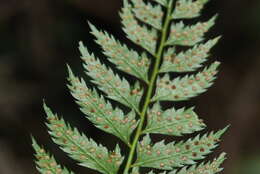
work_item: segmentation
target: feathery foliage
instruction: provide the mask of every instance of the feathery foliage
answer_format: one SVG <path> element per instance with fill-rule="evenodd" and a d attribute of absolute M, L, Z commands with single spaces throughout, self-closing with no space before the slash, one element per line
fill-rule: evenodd
<path fill-rule="evenodd" d="M 91 78 L 90 82 L 85 82 L 83 78 L 77 77 L 68 65 L 68 88 L 87 119 L 100 129 L 119 138 L 129 149 L 128 154 L 121 155 L 121 150 L 118 144 L 112 152 L 102 145 L 98 144 L 92 139 L 81 133 L 55 114 L 44 103 L 44 109 L 47 116 L 47 126 L 52 139 L 65 152 L 80 165 L 105 174 L 115 174 L 119 173 L 130 174 L 140 174 L 144 167 L 158 170 L 163 174 L 215 174 L 222 171 L 221 165 L 225 159 L 225 152 L 209 163 L 201 161 L 219 145 L 221 135 L 226 131 L 227 127 L 216 132 L 206 133 L 181 141 L 167 143 L 163 140 L 158 142 L 152 141 L 151 134 L 158 134 L 179 137 L 206 129 L 206 124 L 201 120 L 195 111 L 195 107 L 188 108 L 184 107 L 180 108 L 174 107 L 164 110 L 161 105 L 161 101 L 185 101 L 204 93 L 213 83 L 216 78 L 218 67 L 220 63 L 216 61 L 207 67 L 203 65 L 209 56 L 210 49 L 218 42 L 220 36 L 205 42 L 205 34 L 215 23 L 216 15 L 207 21 L 188 26 L 184 22 L 193 18 L 199 17 L 203 8 L 209 0 L 123 0 L 123 7 L 120 13 L 123 27 L 126 37 L 142 49 L 141 53 L 129 48 L 113 36 L 89 23 L 91 32 L 96 38 L 96 43 L 103 49 L 103 53 L 119 70 L 132 76 L 136 79 L 134 84 L 129 83 L 126 78 L 118 74 L 110 67 L 99 60 L 80 42 L 79 47 L 86 75 Z M 34 148 L 36 152 L 36 162 L 38 171 L 43 174 L 74 174 L 57 164 L 54 158 L 38 145 L 32 137 Z M 112 106 L 111 99 L 129 109 L 125 112 L 118 107 Z M 94 88 L 88 87 L 87 83 L 94 83 Z M 152 170 L 148 174 L 156 174 Z M 181 52 L 178 47 L 182 47 Z M 173 77 L 173 73 L 178 73 Z"/>
<path fill-rule="evenodd" d="M 40 173 L 51 174 L 55 174 L 59 173 L 60 174 L 74 174 L 73 172 L 69 172 L 65 167 L 64 169 L 58 164 L 57 163 L 53 156 L 52 158 L 43 148 L 42 148 L 38 145 L 34 138 L 32 138 L 32 145 L 36 152 L 37 153 L 35 155 L 36 159 L 37 168 Z"/>

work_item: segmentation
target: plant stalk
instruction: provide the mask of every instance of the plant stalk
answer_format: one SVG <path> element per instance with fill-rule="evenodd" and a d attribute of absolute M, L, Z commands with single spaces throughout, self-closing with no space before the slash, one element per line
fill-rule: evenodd
<path fill-rule="evenodd" d="M 131 148 L 129 153 L 128 158 L 125 169 L 123 174 L 128 174 L 129 171 L 132 166 L 132 162 L 136 151 L 136 147 L 139 139 L 142 134 L 142 129 L 144 125 L 145 119 L 149 104 L 150 104 L 152 96 L 152 94 L 155 88 L 155 82 L 157 78 L 160 66 L 161 61 L 163 56 L 163 52 L 165 45 L 167 34 L 168 29 L 169 29 L 171 18 L 171 14 L 173 7 L 173 0 L 170 0 L 168 5 L 167 12 L 165 20 L 162 31 L 161 39 L 159 47 L 155 57 L 156 59 L 152 72 L 151 78 L 148 85 L 148 88 L 144 103 L 144 105 L 141 110 L 140 119 L 141 119 L 136 132 Z"/>

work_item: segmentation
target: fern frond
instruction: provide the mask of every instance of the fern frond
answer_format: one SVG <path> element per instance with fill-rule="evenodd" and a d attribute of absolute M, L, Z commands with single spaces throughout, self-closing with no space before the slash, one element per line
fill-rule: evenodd
<path fill-rule="evenodd" d="M 169 75 L 165 75 L 164 77 L 158 79 L 156 93 L 153 99 L 153 101 L 182 101 L 187 100 L 192 97 L 194 97 L 206 91 L 209 87 L 213 85 L 213 82 L 216 78 L 217 69 L 220 64 L 219 62 L 213 62 L 208 68 L 204 68 L 204 70 L 200 72 L 195 75 L 188 76 L 188 75 L 182 78 L 175 78 L 172 82 L 170 79 Z"/>
<path fill-rule="evenodd" d="M 70 83 L 69 87 L 73 96 L 77 101 L 81 108 L 81 110 L 94 125 L 104 131 L 112 134 L 120 138 L 125 143 L 130 146 L 130 137 L 133 131 L 137 127 L 137 122 L 135 119 L 135 115 L 134 111 L 130 112 L 126 115 L 121 110 L 117 108 L 113 108 L 111 104 L 105 100 L 103 96 L 99 96 L 95 90 L 90 90 L 87 86 L 84 80 L 79 78 L 75 77 L 70 68 L 69 69 L 69 79 L 68 77 Z"/>
<path fill-rule="evenodd" d="M 200 16 L 200 13 L 204 6 L 209 0 L 194 0 L 196 1 L 190 0 L 178 0 L 176 4 L 176 6 L 172 16 L 173 19 L 180 19 L 185 18 L 189 19 L 190 18 L 194 18 Z"/>
<path fill-rule="evenodd" d="M 128 73 L 146 82 L 148 82 L 148 71 L 150 63 L 148 58 L 146 54 L 144 52 L 141 56 L 135 51 L 128 49 L 126 45 L 121 45 L 120 42 L 116 41 L 114 37 L 105 32 L 98 31 L 95 26 L 94 27 L 91 23 L 90 26 L 92 30 L 92 34 L 97 38 L 96 42 L 103 48 L 104 52 L 105 55 L 108 56 L 109 60 L 116 65 L 117 65 L 118 68 L 124 72 Z M 80 45 L 80 49 L 82 53 L 86 52 L 82 50 L 86 49 L 81 42 Z"/>
<path fill-rule="evenodd" d="M 161 67 L 160 72 L 160 73 L 173 72 L 190 72 L 194 71 L 199 68 L 202 67 L 202 63 L 203 63 L 208 59 L 205 59 L 209 56 L 209 52 L 212 47 L 217 43 L 220 37 L 217 37 L 217 38 L 210 40 L 207 42 L 203 44 L 196 45 L 192 48 L 187 50 L 187 51 L 176 54 L 176 52 L 175 48 L 169 48 L 165 53 L 164 60 Z"/>
<path fill-rule="evenodd" d="M 203 136 L 197 136 L 193 139 L 190 139 L 185 142 L 183 142 L 164 144 L 164 140 L 153 145 L 151 144 L 151 140 L 149 135 L 145 136 L 138 146 L 137 159 L 133 166 L 138 167 L 147 167 L 160 169 L 167 170 L 171 170 L 175 167 L 181 167 L 184 165 L 188 165 L 195 164 L 197 160 L 203 159 L 206 155 L 210 153 L 212 149 L 216 148 L 220 137 L 225 132 L 227 128 L 225 128 L 215 133 L 212 132 L 208 134 L 204 134 Z"/>
<path fill-rule="evenodd" d="M 101 64 L 101 62 L 92 55 L 88 53 L 87 49 L 82 49 L 82 47 L 81 46 L 82 58 L 84 62 L 84 67 L 86 70 L 86 74 L 92 78 L 92 82 L 98 85 L 98 88 L 106 93 L 109 98 L 121 103 L 133 109 L 137 112 L 139 112 L 139 102 L 142 95 L 142 91 L 140 87 L 141 86 L 136 85 L 131 87 L 127 80 L 126 81 L 123 77 L 122 79 L 110 69 L 105 66 L 106 65 Z"/>
<path fill-rule="evenodd" d="M 204 159 L 218 144 L 220 138 L 227 128 L 218 131 L 195 136 L 183 141 L 165 143 L 164 140 L 153 144 L 149 134 L 158 134 L 174 136 L 181 136 L 199 131 L 207 127 L 194 111 L 194 107 L 189 108 L 183 107 L 178 109 L 174 107 L 164 110 L 160 105 L 160 101 L 185 101 L 206 91 L 213 83 L 216 78 L 217 70 L 220 63 L 216 61 L 202 70 L 203 65 L 209 56 L 209 51 L 218 41 L 220 37 L 204 42 L 205 33 L 215 24 L 216 15 L 206 22 L 199 22 L 193 25 L 187 25 L 182 21 L 172 21 L 176 19 L 184 20 L 199 17 L 203 7 L 209 0 L 123 0 L 123 7 L 120 14 L 124 31 L 128 39 L 138 46 L 142 51 L 133 50 L 110 34 L 97 28 L 89 23 L 92 33 L 96 38 L 96 42 L 102 49 L 104 54 L 116 67 L 122 75 L 118 75 L 117 71 L 105 64 L 88 51 L 81 41 L 79 45 L 79 49 L 82 55 L 83 65 L 87 75 L 95 86 L 90 89 L 84 80 L 74 75 L 69 66 L 68 87 L 84 115 L 98 128 L 119 138 L 129 147 L 125 162 L 118 144 L 112 152 L 69 125 L 55 114 L 44 104 L 44 108 L 47 115 L 49 132 L 54 142 L 73 159 L 81 165 L 105 174 L 118 174 L 118 172 L 125 174 L 141 174 L 142 166 L 161 170 L 161 174 L 215 174 L 221 171 L 220 165 L 225 160 L 225 153 L 221 154 L 219 158 L 211 162 L 197 164 L 199 160 Z M 38 170 L 43 174 L 74 174 L 56 163 L 55 159 L 38 146 L 33 138 L 33 146 L 36 152 Z M 125 73 L 135 77 L 133 83 L 129 83 L 124 77 Z M 125 111 L 116 106 L 112 106 L 111 100 L 123 105 Z M 173 71 L 175 79 L 170 79 Z M 145 174 L 155 174 L 154 170 Z M 180 76 L 179 73 L 191 72 Z M 201 71 L 195 73 L 200 67 Z"/>
<path fill-rule="evenodd" d="M 168 173 L 169 174 L 214 174 L 218 173 L 224 169 L 219 166 L 224 162 L 226 154 L 224 153 L 222 153 L 217 159 L 215 158 L 212 162 L 202 163 L 199 165 L 193 165 L 189 167 L 186 166 L 182 168 L 179 170 L 174 170 Z M 152 171 L 151 171 L 147 174 L 156 174 Z M 158 173 L 161 174 L 166 174 L 166 172 L 161 172 L 163 173 Z M 139 174 L 138 172 L 137 174 Z"/>
<path fill-rule="evenodd" d="M 166 45 L 173 45 L 188 46 L 192 46 L 204 40 L 204 34 L 215 24 L 215 20 L 217 16 L 213 16 L 209 21 L 201 23 L 200 22 L 194 25 L 190 26 L 185 26 L 183 22 L 180 22 L 176 24 L 172 24 L 168 41 L 167 41 Z"/>
<path fill-rule="evenodd" d="M 104 174 L 117 174 L 119 167 L 123 160 L 123 158 L 120 153 L 120 149 L 117 145 L 116 148 L 113 152 L 109 152 L 106 148 L 101 145 L 99 145 L 93 140 L 88 138 L 84 135 L 79 132 L 76 128 L 72 128 L 69 124 L 68 126 L 63 119 L 59 119 L 57 115 L 52 113 L 52 112 L 44 103 L 44 108 L 47 115 L 48 122 L 47 125 L 49 129 L 49 133 L 52 137 L 54 142 L 59 145 L 64 152 L 68 153 L 71 158 L 79 162 L 79 165 L 93 169 L 98 171 Z"/>
<path fill-rule="evenodd" d="M 197 114 L 193 111 L 195 109 L 193 108 L 186 109 L 184 108 L 176 110 L 174 108 L 163 111 L 160 106 L 158 102 L 150 111 L 148 111 L 147 121 L 147 125 L 143 132 L 144 133 L 148 133 L 163 134 L 175 136 L 181 136 L 184 134 L 192 133 L 196 131 L 202 130 L 205 126 L 205 124 L 198 118 Z"/>
<path fill-rule="evenodd" d="M 158 38 L 158 35 L 156 30 L 152 28 L 153 29 L 148 29 L 147 27 L 143 25 L 144 26 L 139 25 L 137 21 L 134 17 L 132 10 L 132 6 L 126 1 L 128 0 L 124 0 L 124 6 L 120 14 L 122 20 L 123 28 L 123 29 L 126 34 L 128 39 L 129 39 L 136 44 L 140 46 L 150 53 L 151 55 L 155 55 L 156 50 L 156 46 Z"/>
<path fill-rule="evenodd" d="M 193 165 L 190 167 L 189 168 L 185 167 L 178 171 L 176 170 L 169 173 L 170 174 L 190 174 L 188 173 L 199 174 L 204 173 L 211 174 L 215 174 L 220 172 L 224 169 L 219 166 L 224 162 L 226 154 L 224 153 L 222 153 L 219 157 L 215 159 L 211 162 L 205 163 L 207 164 L 203 163 L 202 162 L 199 166 Z"/>
<path fill-rule="evenodd" d="M 74 173 L 69 171 L 68 169 L 64 168 L 63 168 L 58 164 L 57 163 L 54 157 L 50 156 L 44 149 L 39 146 L 34 138 L 32 138 L 32 145 L 36 153 L 35 155 L 36 159 L 37 170 L 42 174 L 74 174 Z"/>
<path fill-rule="evenodd" d="M 152 4 L 148 3 L 147 4 L 142 0 L 131 0 L 134 6 L 133 7 L 133 11 L 136 17 L 143 22 L 148 24 L 158 30 L 161 30 L 162 28 L 163 11 L 160 5 L 153 6 Z"/>

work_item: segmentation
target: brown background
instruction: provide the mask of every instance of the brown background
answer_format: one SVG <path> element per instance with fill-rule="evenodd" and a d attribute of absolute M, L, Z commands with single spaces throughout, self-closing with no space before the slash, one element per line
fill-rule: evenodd
<path fill-rule="evenodd" d="M 76 166 L 74 162 L 66 157 L 51 141 L 44 124 L 45 118 L 42 108 L 42 99 L 45 98 L 48 104 L 57 112 L 63 114 L 64 118 L 97 141 L 109 146 L 114 145 L 117 140 L 106 134 L 96 129 L 84 118 L 73 101 L 65 85 L 66 81 L 66 63 L 70 64 L 78 74 L 82 73 L 77 47 L 79 39 L 89 46 L 92 51 L 101 50 L 94 43 L 87 24 L 87 20 L 112 33 L 119 39 L 125 41 L 125 37 L 120 27 L 118 12 L 121 6 L 121 0 L 0 0 L 0 136 L 0 174 L 23 174 L 36 173 L 33 161 L 33 153 L 30 143 L 31 134 L 64 164 L 78 173 L 96 173 Z M 201 20 L 205 20 L 216 13 L 220 13 L 216 26 L 207 36 L 212 37 L 219 35 L 224 35 L 221 41 L 212 51 L 212 59 L 216 59 L 222 62 L 219 76 L 214 86 L 206 93 L 190 101 L 189 104 L 196 105 L 196 110 L 208 125 L 210 129 L 219 129 L 231 123 L 231 127 L 225 135 L 218 151 L 227 151 L 228 159 L 225 164 L 224 174 L 258 174 L 260 170 L 260 141 L 259 136 L 260 130 L 260 88 L 259 84 L 260 66 L 260 0 L 212 0 L 204 11 Z"/>

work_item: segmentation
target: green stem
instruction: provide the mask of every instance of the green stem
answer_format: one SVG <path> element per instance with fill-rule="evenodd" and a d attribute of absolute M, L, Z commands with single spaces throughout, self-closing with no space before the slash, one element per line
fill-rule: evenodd
<path fill-rule="evenodd" d="M 136 147 L 139 139 L 142 134 L 142 129 L 144 125 L 146 113 L 147 113 L 148 107 L 151 101 L 153 90 L 155 89 L 155 85 L 154 85 L 157 78 L 160 66 L 160 63 L 162 59 L 163 53 L 163 48 L 164 50 L 167 35 L 167 31 L 168 31 L 171 19 L 171 14 L 173 6 L 173 0 L 170 0 L 167 10 L 167 13 L 165 21 L 163 26 L 161 39 L 159 47 L 155 57 L 156 59 L 156 61 L 154 65 L 150 81 L 149 81 L 147 93 L 145 98 L 144 105 L 141 110 L 140 119 L 141 119 L 136 132 L 131 148 L 129 153 L 128 158 L 125 169 L 124 170 L 124 174 L 128 174 L 129 171 L 131 167 L 134 156 L 136 151 Z"/>

